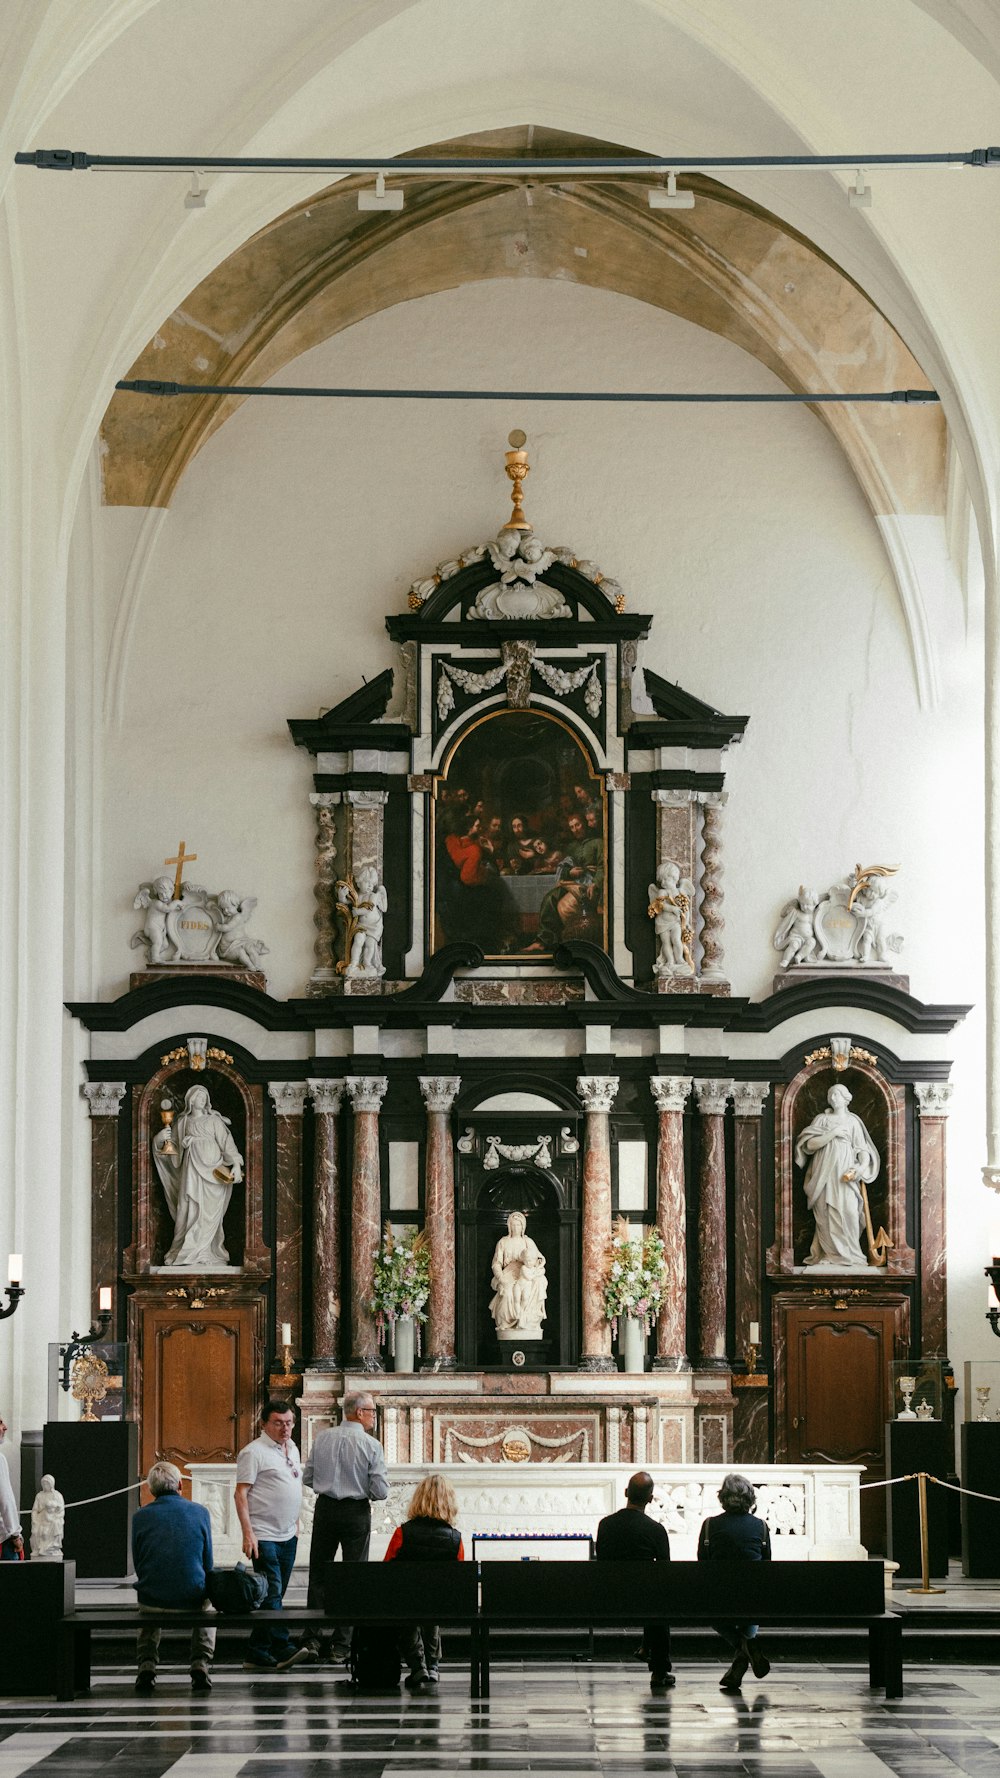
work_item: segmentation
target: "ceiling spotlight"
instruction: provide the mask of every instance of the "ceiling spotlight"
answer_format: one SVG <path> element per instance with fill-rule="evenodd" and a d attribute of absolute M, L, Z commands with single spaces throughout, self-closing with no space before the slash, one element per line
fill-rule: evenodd
<path fill-rule="evenodd" d="M 191 190 L 185 195 L 184 202 L 185 208 L 190 210 L 205 208 L 207 198 L 207 188 L 201 183 L 201 173 L 197 170 L 193 170 L 191 176 Z"/>
<path fill-rule="evenodd" d="M 401 211 L 404 205 L 404 193 L 402 189 L 386 190 L 384 173 L 378 173 L 374 191 L 366 189 L 359 191 L 357 201 L 359 211 Z"/>
<path fill-rule="evenodd" d="M 649 207 L 655 210 L 692 209 L 695 204 L 695 194 L 692 190 L 677 191 L 677 174 L 671 170 L 667 176 L 667 183 L 665 191 L 662 187 L 649 188 L 647 195 Z"/>
<path fill-rule="evenodd" d="M 853 186 L 849 187 L 847 193 L 849 205 L 853 207 L 866 208 L 871 207 L 871 188 L 865 183 L 863 170 L 858 168 Z"/>

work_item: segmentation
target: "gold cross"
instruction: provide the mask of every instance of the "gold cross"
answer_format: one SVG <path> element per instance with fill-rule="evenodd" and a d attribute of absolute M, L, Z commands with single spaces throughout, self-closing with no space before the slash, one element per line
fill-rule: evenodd
<path fill-rule="evenodd" d="M 176 865 L 173 898 L 177 900 L 181 900 L 183 870 L 186 863 L 197 861 L 198 854 L 190 854 L 185 852 L 185 842 L 181 840 L 177 857 L 165 859 L 164 864 L 168 866 Z"/>

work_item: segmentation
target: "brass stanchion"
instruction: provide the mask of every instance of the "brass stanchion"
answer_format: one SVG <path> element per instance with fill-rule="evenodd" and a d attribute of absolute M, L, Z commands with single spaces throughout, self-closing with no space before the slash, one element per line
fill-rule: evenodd
<path fill-rule="evenodd" d="M 911 1587 L 907 1589 L 910 1594 L 943 1594 L 945 1589 L 931 1586 L 929 1570 L 929 1540 L 927 1510 L 927 1472 L 917 1472 L 919 1524 L 920 1536 L 922 1581 L 920 1587 Z"/>

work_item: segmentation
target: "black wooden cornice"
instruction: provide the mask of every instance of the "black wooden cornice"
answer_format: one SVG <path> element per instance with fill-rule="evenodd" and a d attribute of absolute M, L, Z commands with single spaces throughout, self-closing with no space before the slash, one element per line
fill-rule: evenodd
<path fill-rule="evenodd" d="M 408 750 L 412 736 L 405 724 L 382 722 L 392 693 L 394 674 L 390 667 L 316 719 L 289 719 L 288 726 L 294 742 L 312 753 L 375 747 L 386 750 Z"/>
<path fill-rule="evenodd" d="M 732 1032 L 769 1032 L 802 1013 L 826 1009 L 859 1009 L 878 1013 L 909 1033 L 949 1033 L 972 1009 L 965 1005 L 926 1005 L 900 989 L 847 974 L 799 982 L 756 1003 L 744 997 L 651 993 L 623 982 L 605 951 L 583 940 L 565 944 L 555 956 L 558 966 L 582 972 L 594 998 L 553 1006 L 480 1006 L 443 998 L 458 970 L 482 968 L 484 954 L 472 943 L 444 946 L 431 957 L 419 979 L 397 993 L 359 997 L 326 996 L 280 1000 L 245 983 L 196 974 L 155 977 L 109 1002 L 67 1002 L 67 1010 L 89 1031 L 126 1031 L 151 1014 L 175 1008 L 196 1006 L 237 1012 L 267 1031 L 305 1031 L 363 1025 L 392 1026 L 443 1025 L 515 1030 L 538 1028 L 580 1029 L 588 1026 L 713 1028 Z"/>

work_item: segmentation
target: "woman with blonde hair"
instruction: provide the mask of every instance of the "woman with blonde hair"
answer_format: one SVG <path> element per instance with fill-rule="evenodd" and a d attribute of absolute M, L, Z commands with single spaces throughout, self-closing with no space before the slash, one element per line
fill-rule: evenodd
<path fill-rule="evenodd" d="M 422 1562 L 465 1560 L 461 1535 L 454 1523 L 459 1509 L 454 1491 L 441 1475 L 432 1474 L 419 1483 L 410 1500 L 405 1523 L 394 1530 L 384 1559 Z M 441 1653 L 440 1629 L 436 1624 L 421 1624 L 404 1631 L 401 1637 L 401 1652 L 411 1670 L 405 1682 L 408 1689 L 417 1690 L 426 1684 L 438 1684 Z"/>

